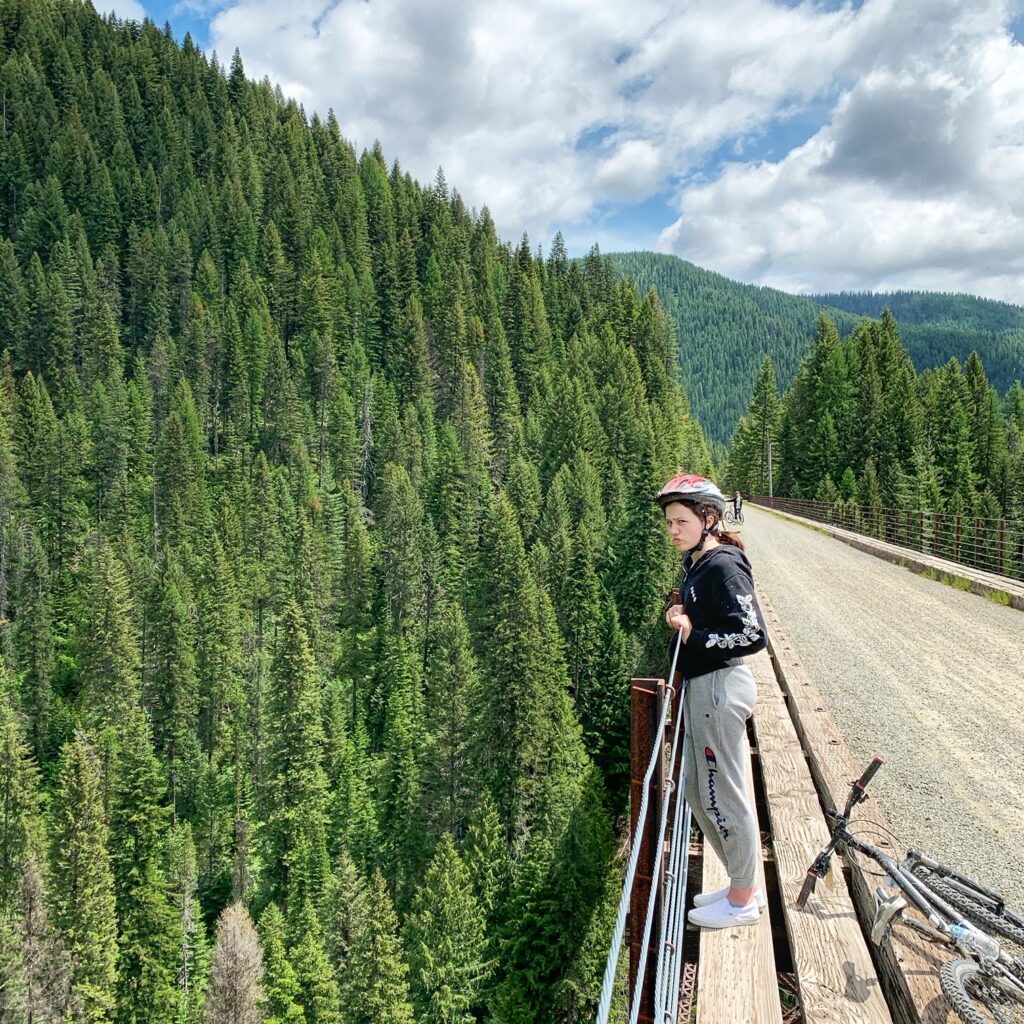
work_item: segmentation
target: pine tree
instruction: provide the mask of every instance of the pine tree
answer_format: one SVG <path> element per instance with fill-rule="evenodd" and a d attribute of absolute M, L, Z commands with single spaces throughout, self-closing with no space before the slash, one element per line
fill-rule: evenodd
<path fill-rule="evenodd" d="M 190 588 L 175 556 L 165 548 L 156 595 L 157 605 L 153 623 L 151 644 L 152 672 L 151 695 L 147 703 L 153 708 L 154 744 L 168 765 L 172 813 L 176 820 L 179 813 L 187 816 L 193 804 L 200 768 L 200 748 L 196 729 L 199 709 L 194 633 L 190 611 Z"/>
<path fill-rule="evenodd" d="M 340 1008 L 340 998 L 339 987 L 324 949 L 323 937 L 315 913 L 309 912 L 310 921 L 295 951 L 294 960 L 300 995 L 299 1001 L 304 1010 L 307 1024 L 343 1024 Z"/>
<path fill-rule="evenodd" d="M 445 834 L 439 844 L 404 926 L 405 945 L 409 956 L 412 1002 L 418 1021 L 433 1024 L 472 1024 L 484 973 L 485 920 L 473 894 L 471 877 L 455 848 L 450 834 Z"/>
<path fill-rule="evenodd" d="M 481 545 L 479 581 L 487 581 L 475 598 L 475 630 L 484 673 L 475 709 L 476 762 L 498 803 L 510 834 L 521 843 L 558 789 L 571 779 L 580 762 L 579 733 L 566 697 L 566 670 L 560 642 L 550 609 L 530 572 L 512 506 L 502 494 L 494 500 Z"/>
<path fill-rule="evenodd" d="M 219 534 L 215 533 L 206 553 L 196 600 L 199 620 L 196 655 L 192 667 L 198 677 L 198 724 L 204 750 L 209 756 L 224 749 L 234 729 L 243 730 L 241 707 L 244 703 L 243 676 L 242 625 L 240 619 L 238 579 Z M 256 718 L 248 731 L 255 746 L 259 734 L 259 700 L 253 702 L 252 711 Z M 183 659 L 181 665 L 183 683 L 191 683 L 188 661 Z M 191 697 L 192 687 L 183 686 L 183 693 Z M 250 666 L 257 672 L 259 660 Z M 258 758 L 258 753 L 253 756 L 254 763 Z"/>
<path fill-rule="evenodd" d="M 192 1024 L 202 1019 L 202 1009 L 207 980 L 206 973 L 210 966 L 205 927 L 197 896 L 198 886 L 198 871 L 191 827 L 189 823 L 181 823 L 174 826 L 168 838 L 168 882 L 180 929 L 181 945 L 178 954 L 175 978 L 178 992 L 178 1020 L 184 1024 Z"/>
<path fill-rule="evenodd" d="M 96 756 L 84 735 L 80 734 L 62 750 L 54 802 L 51 854 L 53 884 L 51 895 L 55 922 L 67 946 L 71 961 L 72 994 L 81 1005 L 84 1020 L 101 1024 L 114 1020 L 118 948 L 114 890 L 99 767 Z"/>
<path fill-rule="evenodd" d="M 156 509 L 159 528 L 168 543 L 174 545 L 201 533 L 208 524 L 207 496 L 206 492 L 204 439 L 191 389 L 187 381 L 182 379 L 175 390 L 169 415 L 163 424 L 157 455 L 155 474 Z"/>
<path fill-rule="evenodd" d="M 16 995 L 22 1017 L 4 1015 L 7 1009 L 14 1010 L 13 1006 L 4 1002 L 16 993 L 0 982 L 0 1018 L 31 1021 L 40 1024 L 56 1024 L 71 1017 L 78 1020 L 82 1007 L 71 991 L 71 963 L 61 937 L 51 923 L 39 860 L 33 854 L 24 861 L 19 887 L 20 903 L 17 914 L 7 919 L 15 922 L 17 969 L 17 977 L 12 979 L 19 990 Z"/>
<path fill-rule="evenodd" d="M 283 915 L 276 903 L 270 903 L 260 917 L 259 926 L 260 940 L 262 944 L 264 968 L 263 987 L 266 994 L 266 1015 L 265 1024 L 305 1024 L 306 1018 L 300 1002 L 301 990 L 297 974 L 289 956 L 286 923 Z"/>
<path fill-rule="evenodd" d="M 426 807 L 424 816 L 438 835 L 449 831 L 458 837 L 463 833 L 477 789 L 471 761 L 470 703 L 479 685 L 478 670 L 471 649 L 471 639 L 461 609 L 457 603 L 445 603 L 435 620 L 425 680 L 426 693 L 425 714 L 429 746 L 425 756 L 426 768 L 422 776 Z"/>
<path fill-rule="evenodd" d="M 401 910 L 406 906 L 415 880 L 421 873 L 424 856 L 424 840 L 421 819 L 423 801 L 421 775 L 422 700 L 418 667 L 404 638 L 394 636 L 383 654 L 384 680 L 381 687 L 386 694 L 381 741 L 384 752 L 380 785 L 379 813 L 381 833 L 384 841 L 383 858 L 394 886 L 395 900 Z"/>
<path fill-rule="evenodd" d="M 386 1020 L 396 1024 L 412 1024 L 415 1018 L 409 1000 L 408 969 L 398 927 L 398 920 L 383 877 L 377 871 L 370 882 L 362 917 L 355 928 L 346 970 L 341 981 L 341 1002 L 344 1019 L 351 1024 L 374 1024 Z"/>
<path fill-rule="evenodd" d="M 424 569 L 421 538 L 424 527 L 423 507 L 406 470 L 389 462 L 385 467 L 381 485 L 380 552 L 385 593 L 392 622 L 397 629 L 417 620 L 422 611 L 424 599 Z"/>
<path fill-rule="evenodd" d="M 325 950 L 339 983 L 343 982 L 346 974 L 348 961 L 358 928 L 366 913 L 367 886 L 346 849 L 342 847 L 336 859 L 333 872 L 325 892 L 322 917 L 324 924 L 324 938 Z"/>
<path fill-rule="evenodd" d="M 123 1022 L 160 1021 L 175 1017 L 179 1002 L 175 981 L 177 962 L 183 943 L 180 919 L 168 897 L 164 868 L 166 827 L 169 814 L 165 804 L 166 786 L 162 767 L 153 753 L 142 714 L 138 710 L 129 717 L 117 760 L 114 797 L 110 828 L 110 846 L 119 921 L 118 990 L 118 1020 Z"/>
<path fill-rule="evenodd" d="M 12 910 L 18 894 L 25 862 L 39 841 L 38 828 L 39 802 L 37 768 L 18 727 L 14 712 L 9 700 L 10 682 L 4 661 L 0 658 L 0 911 Z"/>
<path fill-rule="evenodd" d="M 773 460 L 778 460 L 780 454 L 779 447 L 782 419 L 782 406 L 779 400 L 774 366 L 770 357 L 766 355 L 753 389 L 743 428 L 739 427 L 730 450 L 729 477 L 731 487 L 746 493 L 768 494 L 768 460 L 770 447 Z M 742 436 L 744 444 L 738 451 L 737 438 L 740 429 L 744 431 Z M 772 466 L 773 475 L 779 472 L 778 464 Z"/>
<path fill-rule="evenodd" d="M 15 597 L 18 611 L 13 640 L 14 653 L 24 673 L 22 680 L 22 708 L 26 717 L 28 737 L 37 758 L 49 755 L 50 709 L 54 656 L 52 601 L 49 584 L 49 570 L 43 548 L 33 530 L 26 539 L 21 559 L 24 563 Z"/>
<path fill-rule="evenodd" d="M 528 845 L 515 881 L 510 919 L 502 944 L 501 962 L 505 975 L 499 986 L 491 1009 L 499 1019 L 526 1022 L 548 1019 L 560 985 L 580 953 L 594 910 L 606 900 L 607 870 L 614 846 L 614 835 L 603 803 L 602 784 L 592 768 L 580 780 L 579 789 L 575 792 L 572 813 L 555 842 L 547 836 L 534 837 Z M 573 864 L 572 876 L 565 876 L 564 867 Z"/>
<path fill-rule="evenodd" d="M 82 603 L 83 619 L 79 633 L 79 649 L 80 705 L 85 721 L 101 726 L 120 725 L 140 701 L 139 665 L 140 657 L 134 624 L 128 576 L 123 564 L 108 545 L 102 544 L 90 564 Z"/>
<path fill-rule="evenodd" d="M 320 684 L 308 642 L 304 618 L 298 605 L 290 600 L 282 615 L 272 671 L 275 686 L 268 711 L 268 722 L 272 724 L 268 754 L 267 800 L 265 836 L 268 876 L 274 893 L 302 905 L 303 898 L 318 900 L 328 873 L 326 848 L 325 821 L 327 783 L 322 762 L 324 740 Z"/>
<path fill-rule="evenodd" d="M 517 513 L 525 543 L 529 546 L 533 542 L 537 525 L 540 519 L 542 500 L 542 491 L 539 474 L 536 466 L 522 457 L 515 457 L 509 465 L 505 492 Z"/>

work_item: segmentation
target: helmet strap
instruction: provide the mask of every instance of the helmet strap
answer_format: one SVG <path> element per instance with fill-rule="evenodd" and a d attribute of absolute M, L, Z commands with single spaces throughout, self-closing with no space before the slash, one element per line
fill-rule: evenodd
<path fill-rule="evenodd" d="M 720 523 L 717 518 L 713 526 L 708 526 L 708 517 L 705 511 L 701 508 L 700 513 L 703 523 L 703 527 L 700 539 L 697 545 L 690 552 L 699 552 L 703 550 L 708 535 L 716 537 L 720 530 Z"/>

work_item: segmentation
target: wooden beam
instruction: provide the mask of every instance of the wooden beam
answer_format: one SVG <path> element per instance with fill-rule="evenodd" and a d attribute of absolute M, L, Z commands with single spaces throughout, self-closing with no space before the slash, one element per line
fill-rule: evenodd
<path fill-rule="evenodd" d="M 808 912 L 799 912 L 794 905 L 810 863 L 829 840 L 830 832 L 768 654 L 762 653 L 747 661 L 757 681 L 759 694 L 754 723 L 773 840 L 773 849 L 785 921 L 805 1024 L 891 1024 L 892 1020 L 843 875 L 837 871 L 833 890 L 820 883 Z"/>
<path fill-rule="evenodd" d="M 788 711 L 803 747 L 811 773 L 823 800 L 832 807 L 844 807 L 852 780 L 859 777 L 866 765 L 855 763 L 846 742 L 791 645 L 784 628 L 762 588 L 758 586 L 758 597 L 769 631 L 769 648 L 777 679 L 788 700 Z M 948 958 L 944 951 L 903 927 L 890 935 L 875 951 L 884 991 L 895 1024 L 957 1024 L 957 1019 L 940 992 L 938 965 Z M 866 875 L 856 857 L 850 857 L 852 894 L 863 929 L 868 932 L 874 917 L 876 879 Z M 891 827 L 871 793 L 858 814 L 880 825 L 880 831 Z M 891 849 L 891 843 L 880 837 L 874 843 L 884 849 Z"/>
<path fill-rule="evenodd" d="M 701 929 L 697 992 L 697 1024 L 781 1024 L 782 1016 L 769 913 L 766 908 L 757 925 L 715 930 Z M 709 845 L 705 843 L 703 859 L 703 890 L 713 891 L 729 883 L 725 868 Z M 747 788 L 751 803 L 755 806 L 748 744 L 747 769 Z M 765 892 L 763 863 L 759 861 L 758 884 Z"/>

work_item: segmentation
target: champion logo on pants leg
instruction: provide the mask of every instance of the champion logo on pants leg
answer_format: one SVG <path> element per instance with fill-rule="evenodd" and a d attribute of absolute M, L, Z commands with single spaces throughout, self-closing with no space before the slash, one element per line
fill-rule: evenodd
<path fill-rule="evenodd" d="M 727 840 L 730 834 L 721 811 L 718 805 L 715 783 L 715 778 L 718 772 L 716 755 L 711 747 L 705 746 L 705 757 L 708 768 L 708 805 L 707 809 L 713 817 L 723 840 Z"/>

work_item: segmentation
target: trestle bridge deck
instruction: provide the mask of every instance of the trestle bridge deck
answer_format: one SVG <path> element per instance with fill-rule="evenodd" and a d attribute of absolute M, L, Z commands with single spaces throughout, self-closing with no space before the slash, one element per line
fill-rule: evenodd
<path fill-rule="evenodd" d="M 769 650 L 747 660 L 759 686 L 758 704 L 749 730 L 750 752 L 748 783 L 756 804 L 763 838 L 762 881 L 769 902 L 758 926 L 685 934 L 677 1021 L 715 1024 L 956 1024 L 939 988 L 938 969 L 945 953 L 902 928 L 876 948 L 866 939 L 874 913 L 874 889 L 881 883 L 876 865 L 854 863 L 835 873 L 832 889 L 820 883 L 805 913 L 794 906 L 808 866 L 830 836 L 822 805 L 843 806 L 851 781 L 862 774 L 814 685 L 802 667 L 763 591 L 758 594 L 770 633 Z M 686 906 L 690 907 L 693 893 L 720 887 L 727 882 L 720 862 L 691 841 Z M 856 817 L 879 826 L 868 833 L 873 843 L 886 848 L 888 823 L 874 798 L 869 796 Z M 644 959 L 638 936 L 632 936 L 631 971 L 642 969 Z M 638 1020 L 654 1022 L 654 1001 L 644 998 Z M 634 892 L 632 919 L 639 920 L 638 910 L 648 896 Z M 658 952 L 652 940 L 646 962 L 653 965 Z M 643 781 L 634 777 L 634 800 Z M 650 693 L 651 681 L 636 681 Z"/>

